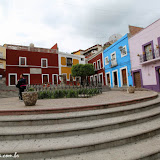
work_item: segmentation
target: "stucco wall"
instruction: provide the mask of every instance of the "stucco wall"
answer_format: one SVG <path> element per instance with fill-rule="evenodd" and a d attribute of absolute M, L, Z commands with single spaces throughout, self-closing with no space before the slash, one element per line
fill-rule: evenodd
<path fill-rule="evenodd" d="M 155 67 L 158 66 L 160 66 L 160 61 L 155 62 L 153 63 L 142 65 L 140 63 L 139 56 L 136 55 L 141 54 L 143 53 L 142 46 L 143 45 L 153 40 L 153 45 L 155 49 L 157 44 L 158 46 L 158 42 L 157 38 L 160 37 L 160 19 L 158 20 L 141 31 L 129 39 L 129 46 L 130 50 L 131 64 L 132 71 L 139 69 L 143 70 L 142 71 L 143 86 L 144 85 L 155 85 L 157 84 L 156 75 Z"/>

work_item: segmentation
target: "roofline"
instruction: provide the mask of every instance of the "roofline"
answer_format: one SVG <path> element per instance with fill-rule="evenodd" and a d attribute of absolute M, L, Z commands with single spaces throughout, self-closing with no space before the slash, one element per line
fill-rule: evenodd
<path fill-rule="evenodd" d="M 138 32 L 129 38 L 129 39 L 135 36 L 141 32 L 149 27 L 160 20 L 160 17 L 159 19 L 155 21 L 149 25 Z"/>

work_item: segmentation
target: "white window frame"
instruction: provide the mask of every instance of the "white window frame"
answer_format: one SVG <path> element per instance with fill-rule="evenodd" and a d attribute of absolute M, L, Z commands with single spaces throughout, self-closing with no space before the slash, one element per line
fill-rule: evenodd
<path fill-rule="evenodd" d="M 97 70 L 100 70 L 101 68 L 101 60 L 99 60 L 101 59 L 97 60 Z M 100 66 L 99 67 L 98 62 L 100 62 Z"/>
<path fill-rule="evenodd" d="M 111 86 L 111 76 L 110 72 L 106 72 L 105 75 L 106 85 Z M 110 80 L 110 85 L 108 85 L 107 74 L 109 74 Z"/>
<path fill-rule="evenodd" d="M 66 75 L 66 83 L 68 81 L 67 77 L 67 73 L 62 73 L 62 75 Z"/>
<path fill-rule="evenodd" d="M 97 83 L 98 81 L 98 75 L 96 73 L 94 76 L 94 82 L 96 82 L 95 79 L 96 76 L 97 78 Z"/>
<path fill-rule="evenodd" d="M 17 73 L 9 73 L 8 76 L 8 82 L 9 86 L 15 86 L 17 83 Z M 10 77 L 11 75 L 15 75 L 15 82 L 16 84 L 15 85 L 11 85 L 10 82 Z"/>
<path fill-rule="evenodd" d="M 121 83 L 121 87 L 123 87 L 123 83 L 122 74 L 122 70 L 125 69 L 126 69 L 126 73 L 127 81 L 127 86 L 129 86 L 128 79 L 128 73 L 127 66 L 120 68 L 120 73 Z"/>
<path fill-rule="evenodd" d="M 55 85 L 54 82 L 54 76 L 56 76 L 57 78 L 57 83 L 58 85 L 58 74 L 52 74 L 52 81 L 53 85 Z"/>
<path fill-rule="evenodd" d="M 111 62 L 112 60 L 112 55 L 115 54 L 115 60 L 113 61 L 116 61 L 116 52 L 112 52 L 114 53 L 111 53 Z"/>
<path fill-rule="evenodd" d="M 126 54 L 124 56 L 120 50 L 121 54 L 121 57 L 123 57 L 127 56 L 127 49 L 126 45 L 121 48 L 125 48 L 126 52 Z"/>
<path fill-rule="evenodd" d="M 27 61 L 26 57 L 19 57 L 19 66 L 26 66 L 27 65 Z M 24 58 L 25 60 L 25 65 L 22 65 L 21 63 L 21 59 Z"/>
<path fill-rule="evenodd" d="M 115 86 L 114 81 L 114 72 L 117 72 L 117 78 L 118 88 L 119 86 L 119 82 L 118 73 L 118 69 L 114 70 L 112 72 L 112 76 L 113 88 Z"/>
<path fill-rule="evenodd" d="M 109 63 L 109 57 L 107 57 L 109 56 L 105 57 L 105 65 L 108 65 Z M 106 59 L 108 59 L 108 63 L 106 63 Z"/>
<path fill-rule="evenodd" d="M 46 58 L 41 58 L 41 64 L 41 68 L 48 68 L 48 59 Z M 46 60 L 46 67 L 43 67 L 43 63 L 42 62 L 44 60 Z"/>
<path fill-rule="evenodd" d="M 23 75 L 28 75 L 28 84 L 30 84 L 30 74 L 26 73 L 23 73 Z"/>
<path fill-rule="evenodd" d="M 96 62 L 93 62 L 94 70 L 96 71 L 97 70 L 96 66 Z M 95 65 L 94 66 L 94 64 L 95 64 Z"/>
<path fill-rule="evenodd" d="M 94 75 L 90 76 L 90 81 L 91 83 L 91 78 L 92 78 L 94 82 L 94 77 L 93 76 Z"/>
<path fill-rule="evenodd" d="M 102 75 L 102 85 L 104 85 L 103 78 L 103 73 L 100 73 L 99 72 L 98 77 L 100 83 L 100 75 Z"/>
<path fill-rule="evenodd" d="M 3 69 L 4 69 L 4 67 L 3 63 L 0 63 L 0 68 Z M 2 66 L 2 67 L 1 68 L 1 66 Z"/>
<path fill-rule="evenodd" d="M 49 74 L 42 74 L 42 85 L 43 83 L 43 75 L 47 75 L 48 77 L 48 84 L 49 82 Z"/>

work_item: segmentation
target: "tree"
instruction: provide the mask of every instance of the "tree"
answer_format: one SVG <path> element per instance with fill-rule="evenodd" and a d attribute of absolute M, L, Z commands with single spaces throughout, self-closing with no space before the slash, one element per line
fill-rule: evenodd
<path fill-rule="evenodd" d="M 75 64 L 77 65 L 73 65 L 71 69 L 72 75 L 72 76 L 77 77 L 81 77 L 81 85 L 82 83 L 82 82 L 86 80 L 87 76 L 90 76 L 94 74 L 95 73 L 93 64 Z"/>

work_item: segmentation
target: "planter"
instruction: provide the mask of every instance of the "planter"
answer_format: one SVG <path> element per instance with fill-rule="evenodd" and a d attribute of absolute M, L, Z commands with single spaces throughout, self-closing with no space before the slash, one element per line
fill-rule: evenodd
<path fill-rule="evenodd" d="M 135 91 L 135 87 L 133 87 L 131 86 L 127 88 L 127 93 L 134 93 Z"/>
<path fill-rule="evenodd" d="M 22 92 L 22 97 L 25 104 L 25 106 L 34 106 L 36 104 L 38 97 L 38 93 L 34 91 L 32 92 Z"/>

